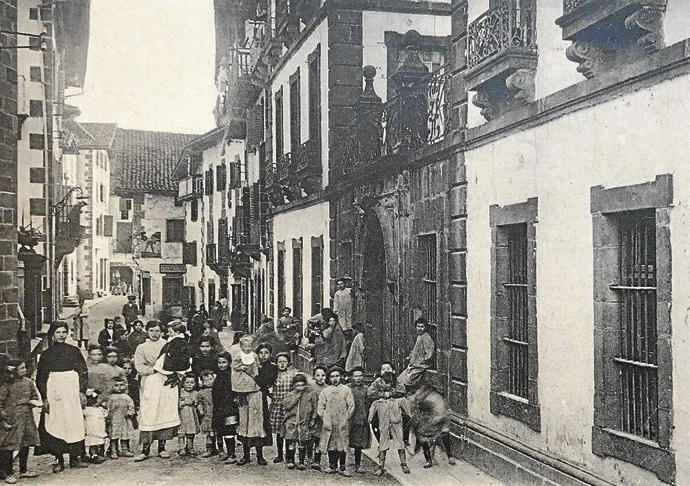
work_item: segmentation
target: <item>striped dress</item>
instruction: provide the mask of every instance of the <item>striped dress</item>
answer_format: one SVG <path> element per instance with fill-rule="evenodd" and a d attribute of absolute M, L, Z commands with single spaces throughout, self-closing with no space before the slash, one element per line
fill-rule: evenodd
<path fill-rule="evenodd" d="M 294 368 L 289 368 L 284 371 L 279 371 L 273 389 L 273 393 L 270 408 L 271 427 L 273 432 L 280 436 L 284 436 L 285 432 L 284 428 L 285 408 L 283 401 L 286 396 L 290 392 L 290 388 L 292 379 L 297 373 Z"/>

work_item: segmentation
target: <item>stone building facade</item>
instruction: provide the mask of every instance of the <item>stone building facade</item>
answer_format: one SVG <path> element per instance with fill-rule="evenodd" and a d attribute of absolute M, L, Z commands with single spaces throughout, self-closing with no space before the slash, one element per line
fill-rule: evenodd
<path fill-rule="evenodd" d="M 323 306 L 336 279 L 347 275 L 353 282 L 355 320 L 365 323 L 367 372 L 374 373 L 384 358 L 400 369 L 414 342 L 413 321 L 420 316 L 428 318 L 437 346 L 432 375 L 449 401 L 455 449 L 465 459 L 519 484 L 686 484 L 690 473 L 689 438 L 685 355 L 687 219 L 684 201 L 688 180 L 685 162 L 688 65 L 688 4 L 682 1 L 454 0 L 450 3 L 380 2 L 299 2 L 295 9 L 279 2 L 266 7 L 264 46 L 237 79 L 237 86 L 252 96 L 226 97 L 247 113 L 246 171 L 256 170 L 262 183 L 258 201 L 261 230 L 256 241 L 266 258 L 263 312 L 275 316 L 283 305 L 301 304 L 300 318 L 314 310 L 313 267 L 306 257 L 315 246 L 326 253 L 322 267 Z"/>
<path fill-rule="evenodd" d="M 0 52 L 0 79 L 2 79 L 2 87 L 0 93 L 0 111 L 1 115 L 0 132 L 2 136 L 0 147 L 0 162 L 3 174 L 0 205 L 3 215 L 1 228 L 0 253 L 2 260 L 0 295 L 1 308 L 0 313 L 3 317 L 0 326 L 0 351 L 16 353 L 19 347 L 28 347 L 28 336 L 24 333 L 19 334 L 18 305 L 19 300 L 17 266 L 17 157 L 17 59 L 15 50 L 7 49 Z M 16 0 L 2 0 L 0 7 L 5 14 L 0 21 L 1 30 L 16 31 Z M 4 45 L 16 45 L 17 36 L 12 34 L 0 34 L 0 42 Z"/>
<path fill-rule="evenodd" d="M 110 265 L 110 278 L 124 281 L 129 291 L 137 296 L 147 315 L 181 314 L 188 297 L 184 287 L 185 265 L 183 261 L 183 248 L 185 244 L 185 214 L 183 202 L 177 200 L 177 189 L 173 174 L 174 169 L 182 154 L 184 148 L 196 135 L 125 129 L 118 128 L 115 137 L 115 158 L 112 164 L 110 214 L 114 216 L 112 258 Z"/>

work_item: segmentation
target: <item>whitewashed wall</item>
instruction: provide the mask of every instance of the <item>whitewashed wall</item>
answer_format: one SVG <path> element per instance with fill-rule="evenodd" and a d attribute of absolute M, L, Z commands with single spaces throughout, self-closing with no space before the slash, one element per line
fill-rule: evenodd
<path fill-rule="evenodd" d="M 330 252 L 328 223 L 329 219 L 329 209 L 328 202 L 323 202 L 311 206 L 275 215 L 273 221 L 274 276 L 275 308 L 273 315 L 278 316 L 281 312 L 277 308 L 278 304 L 277 243 L 282 241 L 285 245 L 285 305 L 293 308 L 293 295 L 292 238 L 302 238 L 302 266 L 303 270 L 302 284 L 303 305 L 302 314 L 304 320 L 311 315 L 311 237 L 323 236 L 323 253 L 324 257 L 323 272 L 323 286 L 324 306 L 328 305 L 330 296 L 329 291 L 330 261 L 329 256 Z"/>
<path fill-rule="evenodd" d="M 674 427 L 671 447 L 676 451 L 677 484 L 690 484 L 690 384 L 686 378 L 690 369 L 690 328 L 687 324 L 690 306 L 690 212 L 688 208 L 690 189 L 690 171 L 687 152 L 688 130 L 682 130 L 690 113 L 690 77 L 685 76 L 579 111 L 467 152 L 467 214 L 468 331 L 469 416 L 477 421 L 540 450 L 586 466 L 616 484 L 644 486 L 658 484 L 655 476 L 625 462 L 597 457 L 591 453 L 591 428 L 593 424 L 593 262 L 590 187 L 598 185 L 613 187 L 653 181 L 658 174 L 673 173 L 675 207 L 671 210 L 671 227 L 673 308 L 672 313 L 673 343 Z M 541 408 L 542 433 L 536 433 L 515 420 L 490 414 L 490 304 L 491 280 L 489 206 L 521 202 L 538 196 L 537 253 L 537 308 L 539 360 L 538 392 Z"/>

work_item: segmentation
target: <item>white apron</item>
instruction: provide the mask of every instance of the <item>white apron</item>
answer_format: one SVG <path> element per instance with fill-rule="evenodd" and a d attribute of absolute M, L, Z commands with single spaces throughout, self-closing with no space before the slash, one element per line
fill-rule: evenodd
<path fill-rule="evenodd" d="M 45 417 L 45 429 L 50 435 L 67 443 L 75 443 L 84 440 L 85 436 L 84 419 L 79 391 L 79 375 L 75 370 L 70 371 L 58 372 L 53 371 L 49 374 L 46 387 L 47 391 L 47 400 L 49 404 L 49 412 Z"/>
<path fill-rule="evenodd" d="M 179 399 L 179 389 L 176 385 L 172 387 L 164 385 L 170 373 L 162 374 L 162 362 L 164 354 L 158 360 L 154 368 L 156 372 L 142 378 L 141 387 L 139 421 L 139 431 L 150 432 L 164 429 L 179 426 L 181 422 L 178 409 Z"/>

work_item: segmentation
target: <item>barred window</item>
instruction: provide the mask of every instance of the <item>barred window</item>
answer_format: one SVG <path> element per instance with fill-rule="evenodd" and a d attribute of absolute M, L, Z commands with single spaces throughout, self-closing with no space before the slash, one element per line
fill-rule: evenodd
<path fill-rule="evenodd" d="M 528 383 L 529 379 L 528 368 L 528 338 L 527 325 L 528 319 L 527 290 L 527 224 L 517 224 L 506 228 L 508 244 L 508 280 L 504 285 L 506 289 L 509 312 L 509 320 L 508 333 L 503 339 L 509 349 L 508 366 L 508 392 L 519 397 L 528 399 Z"/>
<path fill-rule="evenodd" d="M 671 447 L 673 430 L 673 367 L 671 311 L 671 288 L 672 268 L 670 238 L 671 206 L 673 202 L 673 175 L 658 175 L 655 180 L 635 185 L 604 189 L 601 185 L 591 188 L 591 205 L 593 233 L 594 341 L 594 425 L 592 429 L 592 452 L 599 456 L 616 458 L 652 472 L 663 482 L 675 484 L 675 453 Z"/>
<path fill-rule="evenodd" d="M 645 211 L 627 215 L 619 219 L 619 262 L 620 278 L 619 282 L 613 282 L 611 287 L 619 296 L 619 323 L 620 339 L 618 356 L 613 358 L 619 369 L 620 388 L 619 419 L 618 427 L 621 431 L 652 440 L 658 439 L 657 347 L 656 306 L 657 291 L 656 282 L 656 226 L 654 212 Z"/>
<path fill-rule="evenodd" d="M 504 206 L 490 206 L 490 219 L 492 244 L 491 251 L 491 283 L 492 287 L 491 302 L 491 388 L 490 403 L 491 413 L 508 417 L 522 422 L 535 431 L 541 431 L 541 419 L 537 385 L 538 377 L 538 332 L 536 308 L 537 291 L 536 280 L 536 227 L 538 207 L 538 199 L 532 198 L 525 202 Z"/>

